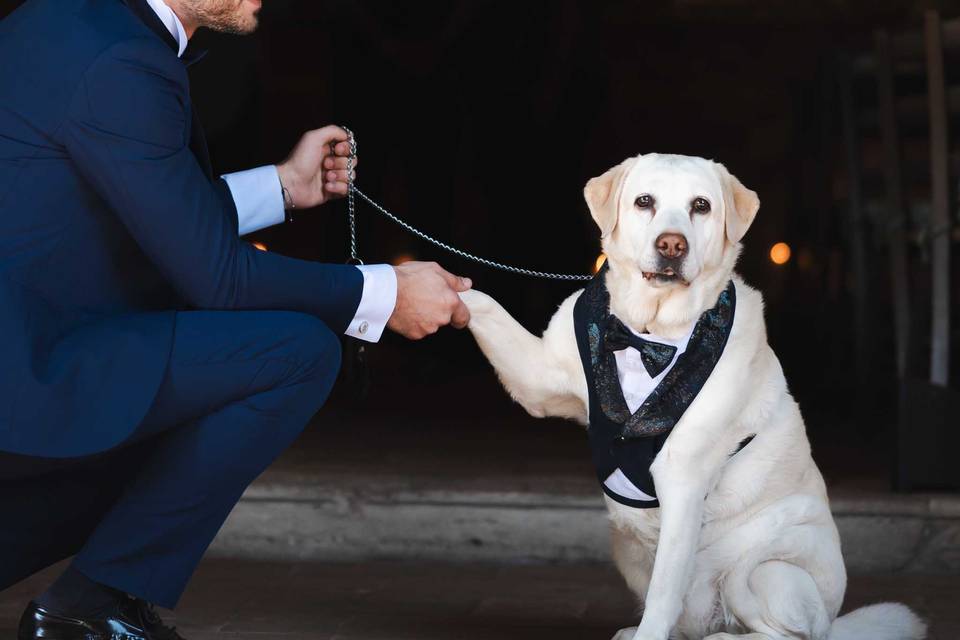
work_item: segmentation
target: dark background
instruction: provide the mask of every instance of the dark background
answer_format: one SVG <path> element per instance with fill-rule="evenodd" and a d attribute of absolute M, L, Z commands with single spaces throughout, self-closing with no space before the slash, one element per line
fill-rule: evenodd
<path fill-rule="evenodd" d="M 695 155 L 718 160 L 761 196 L 762 210 L 747 236 L 739 272 L 766 297 L 769 338 L 806 417 L 817 457 L 829 475 L 848 469 L 883 478 L 890 472 L 897 411 L 889 266 L 882 222 L 867 216 L 867 317 L 855 323 L 849 247 L 848 184 L 838 92 L 841 64 L 871 50 L 877 28 L 897 33 L 921 29 L 924 8 L 937 5 L 946 19 L 960 14 L 955 5 L 908 2 L 755 2 L 716 0 L 501 2 L 497 1 L 397 3 L 356 0 L 265 0 L 259 32 L 249 37 L 198 34 L 211 53 L 191 70 L 195 102 L 206 127 L 215 166 L 223 173 L 282 160 L 304 130 L 336 122 L 355 130 L 360 150 L 359 186 L 401 217 L 456 246 L 503 262 L 552 271 L 589 272 L 599 252 L 598 234 L 581 196 L 584 182 L 629 156 L 652 151 Z M 457 429 L 464 412 L 498 423 L 532 422 L 505 397 L 469 335 L 448 330 L 422 343 L 408 343 L 391 334 L 370 350 L 371 387 L 363 410 L 386 407 L 406 425 L 447 416 L 449 430 Z M 496 297 L 531 331 L 541 332 L 556 307 L 576 286 L 502 274 L 447 255 L 409 235 L 360 204 L 360 255 L 368 262 L 392 262 L 405 256 L 438 261 Z M 298 216 L 297 221 L 248 236 L 283 254 L 334 262 L 346 260 L 346 206 L 340 202 Z M 911 232 L 909 249 L 915 328 L 910 367 L 920 377 L 928 369 L 930 252 Z M 856 78 L 852 89 L 864 124 L 858 153 L 864 166 L 868 209 L 882 199 L 878 135 L 869 124 L 876 111 L 876 82 L 868 75 Z M 911 208 L 929 207 L 929 152 L 924 122 L 905 133 L 903 164 Z M 356 383 L 344 380 L 333 401 L 334 407 L 356 408 Z M 793 259 L 779 267 L 768 258 L 769 247 L 781 240 L 793 247 Z M 854 342 L 859 331 L 868 345 L 866 361 L 855 367 Z M 922 79 L 901 81 L 897 91 L 923 91 Z M 960 69 L 948 55 L 948 82 L 960 79 Z M 955 258 L 954 299 L 960 294 Z M 951 150 L 960 128 L 952 121 Z"/>

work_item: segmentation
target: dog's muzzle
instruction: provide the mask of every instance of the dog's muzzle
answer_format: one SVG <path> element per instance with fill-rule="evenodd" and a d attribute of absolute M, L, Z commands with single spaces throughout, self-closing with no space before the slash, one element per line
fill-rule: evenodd
<path fill-rule="evenodd" d="M 689 247 L 686 236 L 679 233 L 669 232 L 661 234 L 656 240 L 655 245 L 658 255 L 656 271 L 643 271 L 643 277 L 649 281 L 659 283 L 686 282 L 682 276 L 682 268 L 684 260 L 688 252 Z"/>

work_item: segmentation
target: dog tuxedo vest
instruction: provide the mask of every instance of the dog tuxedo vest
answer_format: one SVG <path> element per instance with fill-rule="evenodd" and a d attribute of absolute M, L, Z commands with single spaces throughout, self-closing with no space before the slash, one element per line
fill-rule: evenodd
<path fill-rule="evenodd" d="M 732 280 L 721 293 L 715 306 L 702 314 L 688 335 L 677 341 L 636 334 L 609 312 L 610 301 L 606 283 L 606 264 L 583 291 L 574 308 L 574 322 L 577 344 L 589 390 L 589 422 L 588 433 L 594 465 L 604 493 L 621 504 L 639 508 L 654 508 L 659 506 L 649 468 L 672 430 L 699 393 L 722 355 L 733 324 L 737 294 Z"/>

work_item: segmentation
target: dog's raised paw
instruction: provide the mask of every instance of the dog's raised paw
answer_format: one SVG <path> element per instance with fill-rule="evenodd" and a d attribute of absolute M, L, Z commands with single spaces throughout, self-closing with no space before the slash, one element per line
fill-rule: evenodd
<path fill-rule="evenodd" d="M 496 304 L 494 300 L 488 295 L 480 291 L 473 289 L 458 293 L 461 299 L 472 314 L 478 314 L 488 310 L 494 308 Z"/>
<path fill-rule="evenodd" d="M 620 630 L 613 636 L 612 640 L 632 640 L 637 633 L 638 627 L 633 627 L 625 628 Z"/>

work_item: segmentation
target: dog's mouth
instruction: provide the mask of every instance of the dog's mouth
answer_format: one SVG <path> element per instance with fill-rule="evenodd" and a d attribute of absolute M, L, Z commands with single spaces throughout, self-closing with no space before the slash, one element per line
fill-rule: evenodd
<path fill-rule="evenodd" d="M 680 284 L 686 285 L 690 284 L 679 275 L 673 268 L 668 267 L 660 271 L 642 271 L 643 278 L 649 282 L 659 284 L 679 283 Z"/>

